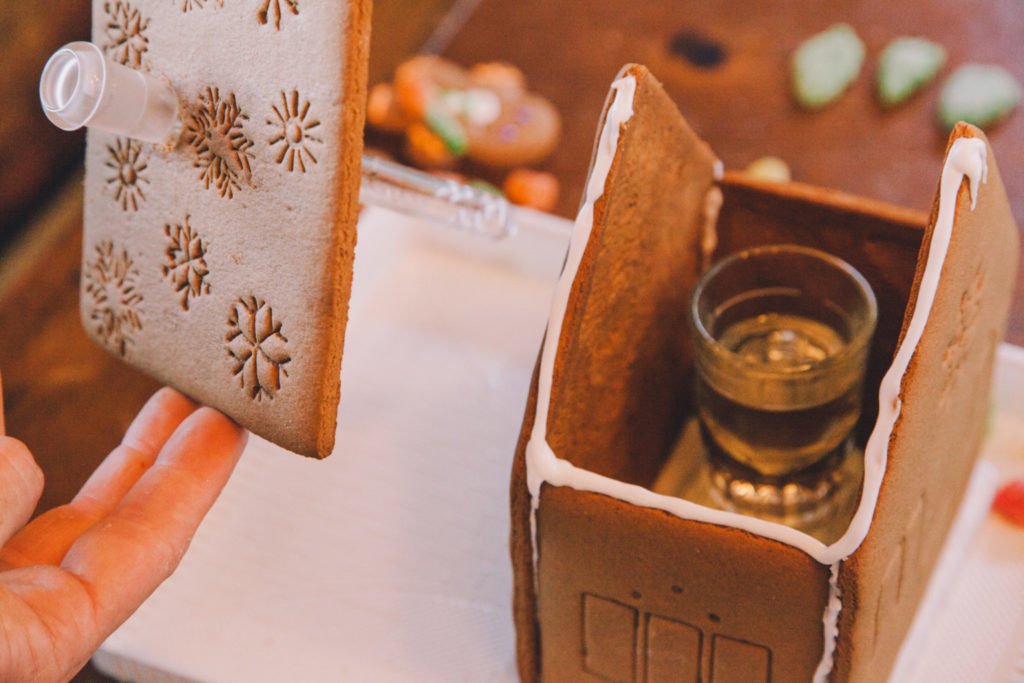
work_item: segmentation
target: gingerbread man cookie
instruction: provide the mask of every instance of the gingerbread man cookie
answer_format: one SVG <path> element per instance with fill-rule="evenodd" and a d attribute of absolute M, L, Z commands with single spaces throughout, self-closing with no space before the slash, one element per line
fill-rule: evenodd
<path fill-rule="evenodd" d="M 522 72 L 513 66 L 501 63 L 479 64 L 468 70 L 435 56 L 418 56 L 397 67 L 394 84 L 379 84 L 371 90 L 367 115 L 372 126 L 386 132 L 404 132 L 406 139 L 406 153 L 414 163 L 429 168 L 451 168 L 456 160 L 463 157 L 493 169 L 506 169 L 538 163 L 552 152 L 557 143 L 561 126 L 559 113 L 548 100 L 527 90 Z"/>

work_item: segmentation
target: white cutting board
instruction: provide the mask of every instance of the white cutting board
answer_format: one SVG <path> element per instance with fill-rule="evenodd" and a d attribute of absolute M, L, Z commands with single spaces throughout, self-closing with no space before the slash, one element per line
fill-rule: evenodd
<path fill-rule="evenodd" d="M 180 568 L 103 647 L 93 662 L 111 676 L 139 681 L 504 681 L 516 681 L 511 603 L 512 578 L 507 546 L 509 473 L 532 373 L 569 235 L 570 223 L 533 213 L 521 213 L 519 235 L 495 244 L 375 209 L 367 209 L 360 220 L 352 306 L 343 366 L 339 432 L 335 454 L 324 462 L 300 458 L 253 437 L 233 478 L 197 534 Z M 966 529 L 928 619 L 937 625 L 916 640 L 908 681 L 997 680 L 975 676 L 981 665 L 994 676 L 1006 653 L 1009 636 L 1024 612 L 1024 532 L 985 514 L 993 482 L 992 470 L 976 479 L 974 506 L 965 506 Z M 994 431 L 986 454 L 1004 473 L 1024 474 L 1024 350 L 1007 346 L 1000 349 Z"/>

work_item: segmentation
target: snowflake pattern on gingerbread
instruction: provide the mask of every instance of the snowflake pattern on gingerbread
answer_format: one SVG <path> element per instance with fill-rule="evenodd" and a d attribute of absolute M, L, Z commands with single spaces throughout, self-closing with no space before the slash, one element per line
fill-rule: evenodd
<path fill-rule="evenodd" d="M 253 400 L 260 401 L 264 398 L 273 399 L 280 389 L 282 376 L 287 377 L 285 365 L 292 360 L 287 345 L 288 340 L 281 334 L 282 323 L 275 319 L 271 307 L 263 300 L 250 296 L 240 298 L 233 304 L 228 320 L 229 331 L 226 338 L 228 355 L 232 363 L 232 373 L 239 378 L 239 385 Z"/>
<path fill-rule="evenodd" d="M 148 50 L 149 40 L 146 34 L 150 19 L 144 17 L 139 10 L 129 3 L 119 0 L 115 2 L 104 2 L 104 10 L 108 16 L 105 31 L 107 42 L 103 46 L 104 53 L 114 61 L 137 69 L 142 68 L 145 54 Z"/>
<path fill-rule="evenodd" d="M 144 297 L 136 288 L 136 279 L 139 274 L 127 252 L 123 248 L 118 252 L 110 241 L 104 241 L 95 247 L 93 259 L 84 267 L 85 291 L 91 302 L 90 321 L 97 335 L 104 343 L 118 351 L 122 357 L 127 355 L 128 345 L 133 343 L 132 334 L 143 330 L 139 310 Z"/>
<path fill-rule="evenodd" d="M 163 276 L 170 278 L 175 292 L 181 295 L 180 303 L 183 310 L 189 311 L 189 300 L 210 292 L 210 286 L 208 281 L 209 269 L 205 260 L 207 245 L 189 223 L 190 217 L 186 216 L 183 224 L 165 224 L 164 233 L 168 240 L 168 245 L 165 251 L 166 262 L 162 267 Z"/>
<path fill-rule="evenodd" d="M 194 166 L 200 169 L 199 178 L 207 189 L 214 187 L 222 197 L 230 199 L 251 177 L 250 159 L 254 142 L 244 133 L 243 125 L 249 118 L 239 106 L 233 92 L 223 99 L 217 87 L 207 87 L 199 96 L 198 105 L 191 111 L 186 123 L 184 137 L 185 142 L 192 147 L 196 155 Z"/>
<path fill-rule="evenodd" d="M 947 404 L 958 379 L 963 375 L 962 370 L 973 350 L 969 331 L 975 328 L 977 320 L 981 311 L 985 293 L 985 272 L 979 268 L 976 273 L 969 288 L 962 293 L 958 309 L 958 328 L 956 334 L 948 342 L 942 357 L 942 364 L 944 381 L 939 403 L 942 407 Z"/>
<path fill-rule="evenodd" d="M 121 205 L 122 210 L 126 211 L 130 208 L 134 211 L 138 211 L 140 202 L 146 199 L 142 184 L 150 184 L 144 173 L 148 167 L 148 162 L 138 141 L 118 137 L 113 145 L 107 145 L 108 157 L 104 165 L 113 171 L 113 175 L 107 177 L 106 184 L 114 189 L 113 199 Z"/>
<path fill-rule="evenodd" d="M 203 9 L 206 2 L 211 1 L 222 8 L 224 0 L 181 0 L 182 4 L 182 13 L 188 12 L 194 9 Z"/>
<path fill-rule="evenodd" d="M 261 25 L 266 25 L 272 20 L 276 29 L 280 31 L 280 25 L 282 16 L 286 11 L 294 15 L 299 15 L 298 0 L 263 0 L 263 4 L 257 15 L 258 20 Z"/>
<path fill-rule="evenodd" d="M 310 146 L 323 145 L 323 140 L 312 132 L 321 125 L 320 121 L 309 116 L 310 101 L 301 102 L 298 91 L 293 89 L 289 95 L 281 90 L 281 105 L 272 105 L 275 119 L 267 118 L 265 123 L 276 128 L 277 132 L 269 141 L 270 148 L 277 148 L 276 163 L 283 164 L 290 173 L 297 167 L 302 173 L 306 172 L 306 161 L 316 164 L 317 160 Z"/>

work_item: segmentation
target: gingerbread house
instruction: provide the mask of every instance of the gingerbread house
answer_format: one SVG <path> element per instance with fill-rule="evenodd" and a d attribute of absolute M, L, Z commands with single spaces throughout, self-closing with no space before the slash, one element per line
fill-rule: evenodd
<path fill-rule="evenodd" d="M 723 173 L 711 149 L 696 137 L 654 77 L 642 66 L 625 66 L 612 86 L 595 146 L 590 175 L 532 386 L 512 475 L 512 550 L 518 667 L 523 681 L 886 681 L 962 498 L 981 443 L 994 350 L 1004 331 L 1017 264 L 1018 236 L 991 148 L 980 130 L 962 123 L 952 132 L 930 216 L 816 187 L 759 182 L 741 174 Z M 738 250 L 771 242 L 814 246 L 843 258 L 866 276 L 879 302 L 879 324 L 870 357 L 860 438 L 865 454 L 860 503 L 846 533 L 829 545 L 785 526 L 710 508 L 650 490 L 692 411 L 690 393 L 693 359 L 684 324 L 689 294 L 706 264 Z"/>

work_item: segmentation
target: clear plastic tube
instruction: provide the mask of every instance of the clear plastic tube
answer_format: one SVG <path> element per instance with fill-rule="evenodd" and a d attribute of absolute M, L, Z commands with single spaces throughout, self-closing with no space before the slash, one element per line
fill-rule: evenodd
<path fill-rule="evenodd" d="M 359 201 L 414 216 L 421 217 L 465 231 L 499 239 L 513 234 L 509 203 L 500 195 L 449 179 L 441 178 L 375 157 L 364 155 L 362 159 L 362 179 Z"/>
<path fill-rule="evenodd" d="M 39 89 L 42 106 L 48 118 L 63 130 L 75 130 L 85 126 L 168 147 L 174 147 L 182 127 L 180 106 L 172 86 L 165 78 L 106 60 L 100 48 L 90 42 L 75 42 L 64 46 L 52 55 L 43 69 Z M 375 157 L 363 156 L 360 202 L 382 207 L 473 233 L 497 239 L 512 235 L 514 225 L 508 202 L 499 195 L 451 180 L 441 178 Z"/>

